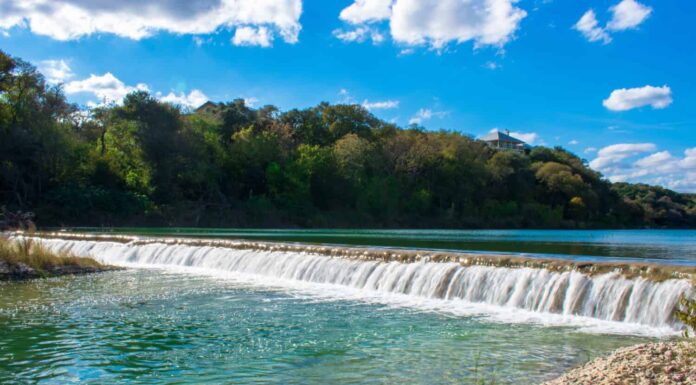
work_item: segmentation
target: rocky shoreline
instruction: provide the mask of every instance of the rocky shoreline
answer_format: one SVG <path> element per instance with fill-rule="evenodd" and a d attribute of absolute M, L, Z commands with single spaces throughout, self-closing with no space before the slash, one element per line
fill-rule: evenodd
<path fill-rule="evenodd" d="M 556 379 L 546 382 L 541 385 L 584 385 L 588 384 L 599 385 L 649 385 L 696 384 L 696 343 L 692 341 L 674 341 L 636 345 L 616 350 L 608 356 L 595 359 L 582 366 L 568 372 Z"/>

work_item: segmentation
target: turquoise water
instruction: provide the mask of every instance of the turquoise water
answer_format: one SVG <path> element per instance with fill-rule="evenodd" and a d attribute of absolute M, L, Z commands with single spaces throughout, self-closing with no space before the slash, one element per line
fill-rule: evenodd
<path fill-rule="evenodd" d="M 253 285 L 235 280 L 155 270 L 129 270 L 88 276 L 59 278 L 20 283 L 0 283 L 0 384 L 294 384 L 472 384 L 481 379 L 499 384 L 531 384 L 553 377 L 571 367 L 619 347 L 647 340 L 642 338 L 581 333 L 572 328 L 496 323 L 482 318 L 456 316 L 436 311 L 328 297 L 302 290 Z"/>
<path fill-rule="evenodd" d="M 84 228 L 78 231 L 159 236 L 236 238 L 241 239 L 332 244 L 450 250 L 507 253 L 590 260 L 649 261 L 660 263 L 687 265 L 696 265 L 696 230 L 285 230 L 166 228 L 126 228 L 106 229 Z"/>
<path fill-rule="evenodd" d="M 675 335 L 646 332 L 653 316 L 669 314 L 667 303 L 677 297 L 681 282 L 650 283 L 602 275 L 584 278 L 577 273 L 537 273 L 521 269 L 465 268 L 450 276 L 448 265 L 420 263 L 384 268 L 383 283 L 410 277 L 402 289 L 370 291 L 368 284 L 344 284 L 359 276 L 368 277 L 379 268 L 363 262 L 327 261 L 328 256 L 259 251 L 162 244 L 152 240 L 130 246 L 121 243 L 45 240 L 58 249 L 66 246 L 109 263 L 134 267 L 128 270 L 80 277 L 69 277 L 0 284 L 0 384 L 397 384 L 535 384 L 620 347 L 657 339 L 634 335 Z M 241 239 L 419 249 L 433 249 L 516 254 L 584 260 L 650 261 L 668 264 L 696 265 L 696 231 L 466 231 L 157 229 L 79 229 L 83 231 L 156 236 Z M 505 298 L 520 287 L 530 293 L 543 293 L 553 313 L 531 307 L 511 307 Z M 444 299 L 433 294 L 445 282 L 470 285 L 473 294 Z M 634 291 L 639 304 L 630 323 L 609 315 L 628 313 L 626 306 L 614 305 Z M 574 309 L 574 298 L 586 304 L 565 315 L 560 309 Z M 595 287 L 597 291 L 570 290 L 584 285 Z M 463 298 L 484 298 L 483 302 L 468 302 Z M 432 287 L 433 291 L 414 289 Z"/>

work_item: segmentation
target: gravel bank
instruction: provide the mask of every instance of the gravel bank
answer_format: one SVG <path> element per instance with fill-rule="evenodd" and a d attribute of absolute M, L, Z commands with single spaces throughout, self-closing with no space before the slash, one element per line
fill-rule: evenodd
<path fill-rule="evenodd" d="M 589 384 L 598 385 L 645 385 L 696 384 L 696 343 L 680 341 L 637 345 L 619 349 L 606 357 L 601 357 L 589 362 L 583 366 L 572 370 L 557 379 L 545 383 L 542 385 L 585 385 Z"/>

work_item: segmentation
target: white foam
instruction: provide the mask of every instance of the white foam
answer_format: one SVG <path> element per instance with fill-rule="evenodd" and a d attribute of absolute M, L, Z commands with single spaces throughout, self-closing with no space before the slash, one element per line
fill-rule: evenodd
<path fill-rule="evenodd" d="M 478 316 L 494 322 L 517 323 L 532 323 L 549 326 L 573 326 L 585 332 L 657 336 L 675 335 L 680 327 L 672 314 L 680 295 L 691 290 L 691 284 L 685 280 L 650 281 L 641 277 L 629 279 L 615 273 L 590 276 L 575 271 L 554 272 L 543 269 L 464 266 L 454 263 L 419 262 L 411 263 L 367 261 L 285 251 L 261 251 L 162 243 L 134 244 L 81 240 L 39 239 L 51 249 L 92 257 L 105 263 L 127 267 L 158 268 L 188 273 L 211 275 L 267 287 L 278 287 L 306 293 L 322 300 L 345 299 L 415 308 L 425 311 L 443 312 L 460 316 Z"/>

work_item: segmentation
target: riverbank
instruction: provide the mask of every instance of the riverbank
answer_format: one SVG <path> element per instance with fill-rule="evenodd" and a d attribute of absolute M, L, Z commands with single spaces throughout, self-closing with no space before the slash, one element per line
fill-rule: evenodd
<path fill-rule="evenodd" d="M 38 243 L 27 240 L 14 242 L 0 238 L 0 281 L 13 280 L 22 280 L 67 275 L 77 275 L 116 270 L 120 268 L 102 264 L 90 258 L 79 257 L 65 253 L 57 253 L 49 250 Z"/>
<path fill-rule="evenodd" d="M 589 384 L 602 385 L 625 384 L 648 385 L 696 384 L 696 344 L 692 342 L 678 341 L 636 345 L 616 350 L 608 356 L 595 359 L 580 367 L 572 370 L 554 380 L 545 383 L 542 385 L 582 385 Z"/>

